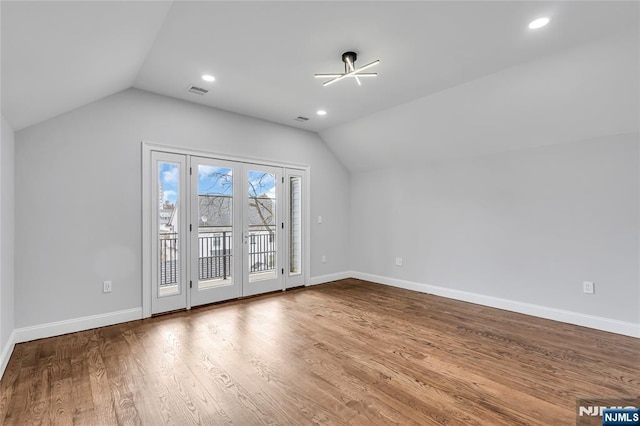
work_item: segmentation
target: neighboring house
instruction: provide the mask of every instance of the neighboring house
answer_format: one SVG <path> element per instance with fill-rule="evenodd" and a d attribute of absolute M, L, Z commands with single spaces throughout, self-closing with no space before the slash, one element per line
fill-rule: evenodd
<path fill-rule="evenodd" d="M 230 228 L 232 225 L 232 217 L 231 197 L 224 195 L 199 195 L 199 227 L 201 232 L 205 229 L 213 228 L 218 230 L 222 227 L 226 227 Z M 275 200 L 265 195 L 261 195 L 250 200 L 248 214 L 249 226 L 250 230 L 270 231 L 275 225 L 275 218 L 273 213 L 275 206 Z"/>
<path fill-rule="evenodd" d="M 176 232 L 177 227 L 178 223 L 177 207 L 171 204 L 165 204 L 159 211 L 159 222 L 158 222 L 160 234 L 168 233 L 172 233 Z"/>

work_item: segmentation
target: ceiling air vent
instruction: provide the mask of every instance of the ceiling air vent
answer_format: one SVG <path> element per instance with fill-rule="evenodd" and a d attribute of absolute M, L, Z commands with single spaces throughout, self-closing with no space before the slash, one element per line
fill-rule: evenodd
<path fill-rule="evenodd" d="M 208 90 L 194 85 L 190 85 L 187 90 L 192 93 L 200 95 L 204 95 L 204 94 L 208 93 Z"/>
<path fill-rule="evenodd" d="M 309 118 L 303 116 L 299 116 L 294 120 L 301 122 L 305 122 L 309 120 Z"/>

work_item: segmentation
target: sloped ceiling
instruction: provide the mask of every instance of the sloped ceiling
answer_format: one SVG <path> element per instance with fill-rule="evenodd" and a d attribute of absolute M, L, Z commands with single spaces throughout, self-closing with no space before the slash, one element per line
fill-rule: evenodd
<path fill-rule="evenodd" d="M 640 115 L 640 47 L 637 29 L 578 47 L 536 61 L 516 66 L 371 115 L 321 132 L 321 136 L 351 172 L 419 164 L 581 140 L 611 135 L 638 132 Z"/>
<path fill-rule="evenodd" d="M 596 133 L 630 128 L 628 119 L 606 118 L 601 129 L 591 120 L 605 110 L 585 107 L 594 103 L 616 103 L 616 95 L 637 91 L 637 53 L 633 53 L 633 33 L 638 27 L 638 4 L 634 2 L 485 2 L 481 1 L 373 2 L 218 2 L 212 1 L 132 2 L 22 2 L 2 1 L 2 113 L 18 130 L 132 86 L 136 88 L 318 132 L 351 170 L 368 169 L 391 159 L 442 158 L 533 145 L 530 141 L 511 147 L 508 142 L 518 130 L 529 141 L 545 139 L 547 143 L 576 135 L 548 123 L 561 112 L 574 111 L 570 123 L 585 117 Z M 347 80 L 324 88 L 312 75 L 316 72 L 340 72 L 343 68 L 339 55 L 348 49 L 359 52 L 358 66 L 379 58 L 378 78 L 365 80 L 361 88 Z M 549 27 L 535 32 L 528 30 L 527 23 L 538 16 L 551 16 Z M 593 60 L 600 55 L 611 55 L 617 65 L 626 67 L 614 78 L 615 70 Z M 463 142 L 484 129 L 491 142 L 485 147 Z M 203 97 L 185 91 L 191 83 L 211 90 Z M 217 76 L 212 84 L 201 80 L 203 72 Z M 299 114 L 311 118 L 306 124 L 293 121 Z M 530 129 L 533 122 L 550 131 L 546 133 Z M 329 111 L 325 118 L 314 115 L 319 107 Z M 627 41 L 607 43 L 622 33 Z M 585 95 L 581 87 L 598 86 Z M 634 103 L 626 94 L 621 104 Z"/>
<path fill-rule="evenodd" d="M 21 2 L 1 1 L 1 54 L 2 113 L 16 130 L 24 128 L 130 87 L 140 70 L 170 7 L 170 3 L 158 2 L 37 2 L 25 1 Z"/>

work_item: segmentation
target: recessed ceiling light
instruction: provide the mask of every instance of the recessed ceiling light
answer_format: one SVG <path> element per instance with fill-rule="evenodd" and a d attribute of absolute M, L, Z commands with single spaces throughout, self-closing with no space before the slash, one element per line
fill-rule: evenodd
<path fill-rule="evenodd" d="M 528 25 L 529 29 L 538 29 L 543 27 L 547 25 L 550 21 L 551 20 L 547 17 L 543 17 L 537 19 L 533 21 Z"/>
<path fill-rule="evenodd" d="M 318 110 L 317 113 L 317 115 L 323 116 L 327 114 L 327 111 L 323 110 Z"/>
<path fill-rule="evenodd" d="M 215 77 L 211 75 L 206 74 L 202 76 L 202 78 L 204 81 L 211 82 L 215 81 Z"/>

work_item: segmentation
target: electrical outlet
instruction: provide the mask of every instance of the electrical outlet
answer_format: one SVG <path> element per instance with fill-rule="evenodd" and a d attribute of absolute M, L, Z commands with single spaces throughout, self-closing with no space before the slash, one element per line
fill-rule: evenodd
<path fill-rule="evenodd" d="M 324 254 L 322 257 L 322 263 L 326 263 L 326 257 Z"/>
<path fill-rule="evenodd" d="M 112 281 L 103 281 L 103 292 L 106 293 L 111 292 L 112 290 Z"/>
<path fill-rule="evenodd" d="M 583 289 L 584 293 L 589 294 L 594 294 L 595 292 L 595 283 L 593 282 L 584 281 L 583 284 Z"/>
<path fill-rule="evenodd" d="M 395 265 L 398 266 L 402 266 L 403 262 L 403 259 L 399 257 L 396 257 L 395 261 Z"/>

